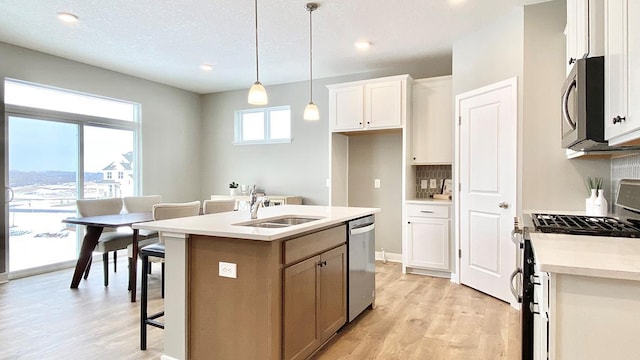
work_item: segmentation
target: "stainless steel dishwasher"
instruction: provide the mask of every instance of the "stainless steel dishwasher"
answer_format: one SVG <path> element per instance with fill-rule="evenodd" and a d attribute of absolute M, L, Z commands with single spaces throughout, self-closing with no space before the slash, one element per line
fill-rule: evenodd
<path fill-rule="evenodd" d="M 375 215 L 370 215 L 365 217 L 353 220 L 348 223 L 348 266 L 349 270 L 348 283 L 348 321 L 351 322 L 363 311 L 368 307 L 374 305 L 375 297 Z"/>

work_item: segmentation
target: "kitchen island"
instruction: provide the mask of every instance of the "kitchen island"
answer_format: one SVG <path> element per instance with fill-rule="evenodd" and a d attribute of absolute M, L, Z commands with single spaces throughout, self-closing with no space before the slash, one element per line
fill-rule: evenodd
<path fill-rule="evenodd" d="M 379 212 L 377 208 L 334 207 L 299 205 L 285 205 L 273 207 L 261 208 L 255 221 L 251 219 L 247 210 L 135 224 L 135 228 L 159 231 L 164 238 L 166 250 L 165 261 L 165 301 L 164 359 L 304 359 L 331 338 L 346 321 L 347 290 L 346 249 L 347 233 L 345 225 L 348 221 Z"/>

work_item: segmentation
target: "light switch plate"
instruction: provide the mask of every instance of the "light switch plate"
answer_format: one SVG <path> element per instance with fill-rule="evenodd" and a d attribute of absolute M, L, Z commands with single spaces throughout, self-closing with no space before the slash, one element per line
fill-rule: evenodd
<path fill-rule="evenodd" d="M 428 187 L 428 181 L 426 179 L 422 179 L 421 182 L 421 189 L 427 189 Z"/>
<path fill-rule="evenodd" d="M 380 188 L 381 184 L 380 186 L 380 179 L 374 179 L 374 188 Z"/>
<path fill-rule="evenodd" d="M 223 262 L 219 262 L 219 276 L 222 277 L 233 278 L 237 278 L 237 264 L 233 263 Z"/>
<path fill-rule="evenodd" d="M 436 179 L 430 179 L 430 188 L 436 188 Z"/>

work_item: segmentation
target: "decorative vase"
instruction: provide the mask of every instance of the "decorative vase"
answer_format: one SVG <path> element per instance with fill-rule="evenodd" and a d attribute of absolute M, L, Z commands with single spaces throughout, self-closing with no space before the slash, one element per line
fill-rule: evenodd
<path fill-rule="evenodd" d="M 608 212 L 608 204 L 604 196 L 602 188 L 598 190 L 598 195 L 595 201 L 593 206 L 595 214 L 593 215 L 600 216 L 606 216 Z"/>
<path fill-rule="evenodd" d="M 230 188 L 230 196 L 236 196 L 237 194 L 237 188 Z"/>
<path fill-rule="evenodd" d="M 591 189 L 591 196 L 585 199 L 585 209 L 586 215 L 590 216 L 597 215 L 594 208 L 596 197 L 597 199 L 596 193 L 596 189 Z"/>

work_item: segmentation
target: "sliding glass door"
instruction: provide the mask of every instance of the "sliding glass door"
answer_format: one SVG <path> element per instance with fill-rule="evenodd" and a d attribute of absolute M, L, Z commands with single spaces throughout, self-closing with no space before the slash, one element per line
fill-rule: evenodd
<path fill-rule="evenodd" d="M 13 198 L 9 205 L 9 271 L 13 272 L 58 263 L 75 259 L 77 246 L 75 227 L 68 227 L 61 223 L 62 218 L 75 215 L 75 202 L 78 192 L 77 170 L 78 158 L 78 125 L 13 116 L 8 116 L 8 183 L 13 192 Z"/>

